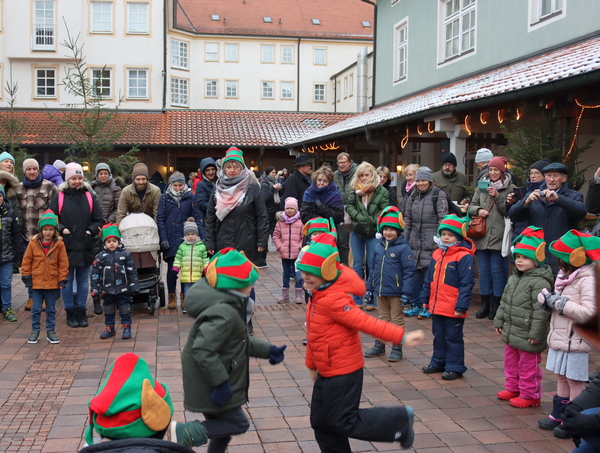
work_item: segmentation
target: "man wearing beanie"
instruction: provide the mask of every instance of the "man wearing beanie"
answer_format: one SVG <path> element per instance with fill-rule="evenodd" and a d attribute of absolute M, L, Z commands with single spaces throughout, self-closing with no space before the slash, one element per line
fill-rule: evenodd
<path fill-rule="evenodd" d="M 23 225 L 21 231 L 24 243 L 24 250 L 27 246 L 30 238 L 39 233 L 39 222 L 43 214 L 48 208 L 51 200 L 58 192 L 57 186 L 51 182 L 43 178 L 39 170 L 39 164 L 36 159 L 29 158 L 24 160 L 23 165 L 24 178 L 17 188 L 17 195 L 22 213 L 23 221 Z M 24 309 L 31 310 L 33 302 L 31 289 L 28 289 L 29 297 Z"/>
<path fill-rule="evenodd" d="M 120 186 L 115 183 L 109 164 L 104 163 L 98 163 L 95 170 L 95 178 L 90 184 L 92 188 L 96 193 L 96 197 L 99 202 L 102 209 L 103 217 L 105 223 L 115 223 L 116 221 L 117 210 L 122 190 Z"/>
<path fill-rule="evenodd" d="M 442 169 L 439 171 L 433 174 L 433 182 L 441 188 L 443 189 L 446 194 L 450 195 L 452 201 L 461 202 L 470 196 L 466 188 L 467 184 L 467 180 L 466 175 L 456 170 L 457 162 L 455 155 L 450 152 L 445 152 L 442 157 Z"/>
<path fill-rule="evenodd" d="M 477 150 L 475 158 L 475 162 L 479 171 L 476 178 L 476 181 L 479 181 L 480 179 L 488 174 L 488 164 L 490 160 L 494 157 L 492 151 L 487 148 L 481 148 Z"/>
<path fill-rule="evenodd" d="M 160 188 L 149 182 L 149 174 L 148 167 L 142 163 L 138 163 L 133 167 L 132 174 L 132 178 L 133 182 L 122 190 L 118 205 L 116 217 L 116 222 L 120 223 L 125 216 L 130 213 L 142 212 L 156 220 L 158 208 L 158 204 L 161 194 Z"/>

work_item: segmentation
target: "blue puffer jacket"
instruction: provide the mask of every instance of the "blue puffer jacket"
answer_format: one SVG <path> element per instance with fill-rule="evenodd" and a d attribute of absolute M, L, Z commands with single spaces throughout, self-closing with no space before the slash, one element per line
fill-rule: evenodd
<path fill-rule="evenodd" d="M 197 207 L 195 198 L 190 190 L 183 196 L 179 202 L 168 193 L 169 189 L 167 187 L 167 192 L 161 195 L 159 201 L 157 217 L 157 223 L 161 244 L 165 241 L 169 241 L 169 249 L 163 252 L 164 259 L 176 256 L 179 245 L 184 241 L 184 235 L 183 231 L 184 223 L 190 217 L 194 218 L 198 227 L 200 238 L 205 239 L 205 233 L 200 213 Z"/>
<path fill-rule="evenodd" d="M 91 272 L 91 294 L 105 294 L 112 295 L 136 293 L 140 291 L 137 270 L 132 257 L 130 253 L 124 249 L 123 245 L 119 245 L 114 251 L 109 251 L 105 246 L 101 252 L 96 255 Z"/>
<path fill-rule="evenodd" d="M 412 251 L 405 237 L 400 234 L 394 241 L 388 241 L 384 238 L 376 245 L 374 256 L 374 267 L 368 278 L 367 285 L 367 290 L 372 291 L 375 295 L 382 296 L 400 297 L 403 292 L 408 295 L 412 294 L 416 269 L 415 262 Z"/>
<path fill-rule="evenodd" d="M 196 203 L 201 214 L 205 217 L 210 196 L 214 188 L 214 184 L 209 180 L 205 176 L 197 185 L 195 194 L 196 198 Z M 216 161 L 212 158 L 208 157 L 201 160 L 200 164 L 200 168 L 202 175 L 207 166 L 211 165 L 216 168 Z"/>

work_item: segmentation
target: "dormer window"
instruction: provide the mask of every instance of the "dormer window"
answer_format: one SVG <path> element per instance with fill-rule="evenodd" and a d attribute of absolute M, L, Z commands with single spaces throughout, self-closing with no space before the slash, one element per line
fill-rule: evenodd
<path fill-rule="evenodd" d="M 272 18 L 267 16 L 266 16 L 263 18 L 264 22 L 265 23 L 272 23 Z"/>
<path fill-rule="evenodd" d="M 211 17 L 212 21 L 218 21 L 220 20 L 220 16 L 218 15 L 212 15 Z"/>
<path fill-rule="evenodd" d="M 312 19 L 312 24 L 315 25 L 321 25 L 320 19 Z"/>
<path fill-rule="evenodd" d="M 366 28 L 372 27 L 371 26 L 371 25 L 369 21 L 362 21 L 362 26 Z"/>

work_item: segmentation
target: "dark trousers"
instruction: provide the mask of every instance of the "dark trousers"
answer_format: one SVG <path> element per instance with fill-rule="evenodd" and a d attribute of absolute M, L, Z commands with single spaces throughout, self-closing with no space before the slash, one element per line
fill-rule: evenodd
<path fill-rule="evenodd" d="M 232 436 L 245 433 L 250 428 L 250 423 L 242 407 L 226 411 L 212 414 L 204 413 L 205 421 L 202 423 L 206 429 L 209 438 L 208 453 L 225 453 Z"/>
<path fill-rule="evenodd" d="M 426 275 L 428 271 L 428 268 L 424 268 L 422 269 L 416 269 L 413 281 L 413 285 L 412 302 L 421 308 L 423 303 L 428 303 L 428 301 L 420 301 L 420 294 L 422 290 Z"/>
<path fill-rule="evenodd" d="M 311 404 L 310 421 L 318 444 L 322 453 L 351 453 L 349 438 L 378 442 L 394 442 L 399 431 L 406 431 L 406 426 L 402 426 L 402 419 L 403 407 L 381 407 L 365 409 L 359 409 L 363 383 L 363 368 L 352 373 L 328 378 L 318 375 L 314 385 Z"/>
<path fill-rule="evenodd" d="M 115 313 L 118 308 L 122 325 L 132 325 L 131 310 L 131 297 L 129 294 L 109 295 L 108 294 L 103 296 L 103 302 L 104 300 L 103 308 L 105 315 L 105 325 L 110 326 L 115 326 Z"/>
<path fill-rule="evenodd" d="M 173 264 L 174 262 L 175 256 L 170 257 L 164 259 L 167 264 L 167 273 L 166 277 L 167 283 L 167 289 L 169 294 L 173 294 L 176 293 L 176 287 L 178 276 L 177 272 L 172 271 Z"/>
<path fill-rule="evenodd" d="M 341 265 L 342 264 L 347 266 L 348 264 L 350 245 L 350 233 L 345 227 L 341 225 L 337 227 L 338 238 L 337 243 Z M 350 228 L 350 226 L 347 227 Z"/>
<path fill-rule="evenodd" d="M 432 317 L 432 332 L 434 336 L 433 345 L 433 355 L 430 362 L 430 365 L 442 370 L 463 373 L 468 369 L 464 364 L 464 346 L 463 329 L 465 318 L 456 318 L 434 314 Z"/>

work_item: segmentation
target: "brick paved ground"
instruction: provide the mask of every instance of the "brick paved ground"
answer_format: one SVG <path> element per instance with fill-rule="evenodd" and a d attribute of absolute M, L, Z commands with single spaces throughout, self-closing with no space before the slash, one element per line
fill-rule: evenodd
<path fill-rule="evenodd" d="M 122 353 L 131 351 L 144 357 L 161 381 L 169 385 L 175 407 L 175 419 L 190 420 L 197 417 L 183 410 L 180 354 L 192 320 L 178 310 L 160 309 L 155 316 L 149 316 L 140 305 L 135 307 L 133 333 L 135 338 L 126 342 L 118 336 L 109 340 L 98 340 L 103 327 L 103 318 L 90 318 L 90 328 L 67 329 L 61 302 L 57 317 L 57 333 L 61 341 L 59 345 L 50 345 L 42 334 L 39 344 L 27 345 L 31 326 L 29 312 L 22 312 L 27 294 L 16 275 L 12 302 L 19 318 L 17 323 L 0 322 L 0 452 L 73 452 L 82 447 L 87 415 L 87 405 L 114 359 Z M 470 369 L 462 379 L 450 382 L 440 380 L 439 375 L 426 375 L 419 370 L 428 360 L 432 347 L 430 321 L 407 320 L 408 329 L 423 328 L 427 333 L 427 342 L 417 349 L 405 349 L 405 358 L 397 363 L 389 363 L 383 358 L 367 359 L 362 407 L 404 404 L 413 406 L 416 414 L 414 450 L 418 452 L 561 452 L 573 450 L 572 441 L 555 439 L 551 433 L 537 428 L 537 419 L 549 413 L 555 382 L 553 376 L 544 370 L 544 398 L 540 408 L 516 409 L 495 397 L 503 382 L 502 361 L 503 346 L 488 320 L 475 320 L 473 310 L 465 324 L 466 362 Z M 273 367 L 264 360 L 252 360 L 250 398 L 247 409 L 253 423 L 249 432 L 234 439 L 229 451 L 233 453 L 278 452 L 319 452 L 309 422 L 309 404 L 312 384 L 304 365 L 304 306 L 294 304 L 278 305 L 275 300 L 279 288 L 281 272 L 277 258 L 271 253 L 268 268 L 262 271 L 257 287 L 257 308 L 255 320 L 255 335 L 277 344 L 288 344 L 285 363 Z M 351 441 L 355 452 L 397 451 L 398 445 Z M 590 370 L 600 364 L 600 354 L 592 354 Z M 363 336 L 364 348 L 372 346 L 372 338 Z"/>

